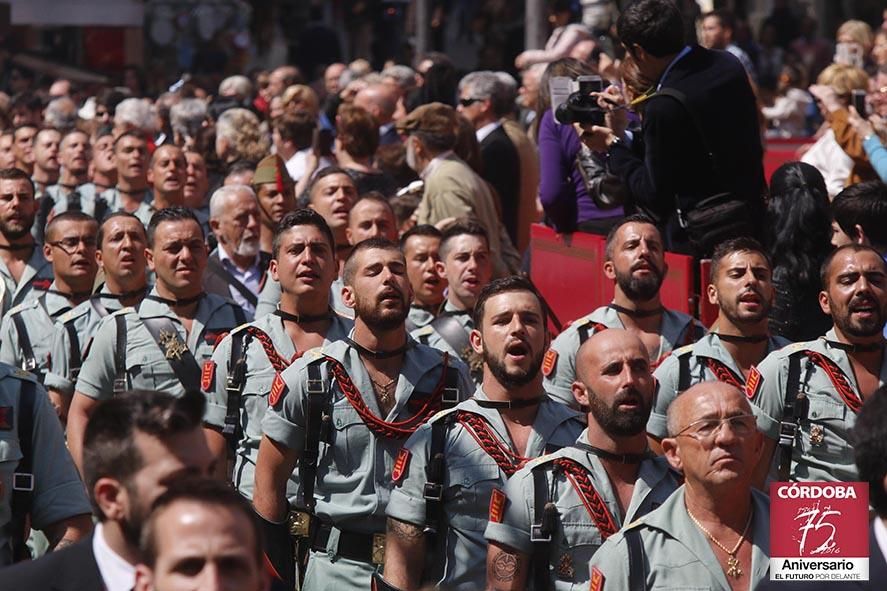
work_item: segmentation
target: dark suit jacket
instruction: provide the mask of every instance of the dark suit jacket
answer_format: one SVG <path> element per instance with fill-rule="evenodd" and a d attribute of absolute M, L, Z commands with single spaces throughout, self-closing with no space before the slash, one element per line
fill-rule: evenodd
<path fill-rule="evenodd" d="M 223 272 L 223 268 L 216 248 L 210 255 L 204 275 L 203 283 L 205 292 L 218 295 L 227 299 L 231 299 L 232 295 L 229 286 L 232 284 Z M 260 252 L 259 257 L 259 264 L 262 278 L 264 276 L 269 264 L 271 256 L 270 253 Z M 254 307 L 259 296 L 255 293 L 256 302 L 253 302 Z"/>
<path fill-rule="evenodd" d="M 92 550 L 92 535 L 88 538 L 56 552 L 51 552 L 36 560 L 23 562 L 0 570 L 0 591 L 103 591 L 104 584 Z"/>
<path fill-rule="evenodd" d="M 724 51 L 715 51 L 693 46 L 662 79 L 662 88 L 673 88 L 685 94 L 690 108 L 697 116 L 717 163 L 716 171 L 703 146 L 704 142 L 688 110 L 672 97 L 655 95 L 644 103 L 642 134 L 635 134 L 635 151 L 624 144 L 614 145 L 610 150 L 609 170 L 621 177 L 630 190 L 634 203 L 666 220 L 675 210 L 675 196 L 679 197 L 685 210 L 692 209 L 691 205 L 708 196 L 728 191 L 763 211 L 763 154 L 755 98 L 744 69 L 736 58 Z"/>
<path fill-rule="evenodd" d="M 516 148 L 500 125 L 483 139 L 479 146 L 483 165 L 483 172 L 482 176 L 497 192 L 500 200 L 502 221 L 513 243 L 516 243 L 517 223 L 520 201 L 520 159 Z"/>
<path fill-rule="evenodd" d="M 385 133 L 380 135 L 379 145 L 383 146 L 401 143 L 401 138 L 394 125 L 385 132 Z"/>

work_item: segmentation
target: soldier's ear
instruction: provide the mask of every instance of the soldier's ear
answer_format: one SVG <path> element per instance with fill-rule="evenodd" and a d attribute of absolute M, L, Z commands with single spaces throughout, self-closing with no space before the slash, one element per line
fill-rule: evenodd
<path fill-rule="evenodd" d="M 603 266 L 604 273 L 607 279 L 611 280 L 615 280 L 616 276 L 615 267 L 612 260 L 606 260 Z"/>
<path fill-rule="evenodd" d="M 588 391 L 585 385 L 581 381 L 577 380 L 571 384 L 571 391 L 574 398 L 581 407 L 588 407 L 589 401 Z"/>
<path fill-rule="evenodd" d="M 828 295 L 826 291 L 821 291 L 819 294 L 819 303 L 822 310 L 824 314 L 831 316 L 830 305 Z"/>
<path fill-rule="evenodd" d="M 275 281 L 279 282 L 278 269 L 278 264 L 276 259 L 271 259 L 269 263 L 269 273 L 271 278 Z"/>
<path fill-rule="evenodd" d="M 342 298 L 343 304 L 347 307 L 354 309 L 355 307 L 354 290 L 352 286 L 345 285 L 342 289 Z"/>
<path fill-rule="evenodd" d="M 718 295 L 716 286 L 712 283 L 709 283 L 707 287 L 707 293 L 708 299 L 710 304 L 714 305 L 718 305 L 718 300 L 717 295 Z"/>
<path fill-rule="evenodd" d="M 434 263 L 434 267 L 436 272 L 441 279 L 446 279 L 446 264 L 442 261 L 439 260 Z"/>
<path fill-rule="evenodd" d="M 469 335 L 469 339 L 472 350 L 478 355 L 482 355 L 484 351 L 484 347 L 482 335 L 478 329 L 472 329 Z"/>
<path fill-rule="evenodd" d="M 155 269 L 153 257 L 153 253 L 151 248 L 145 248 L 145 255 L 148 268 L 152 271 L 155 271 Z"/>
<path fill-rule="evenodd" d="M 672 468 L 682 472 L 682 462 L 677 452 L 677 439 L 668 437 L 661 440 L 661 445 L 663 454 Z"/>
<path fill-rule="evenodd" d="M 47 262 L 52 262 L 52 246 L 48 242 L 44 242 L 42 249 L 44 257 Z"/>

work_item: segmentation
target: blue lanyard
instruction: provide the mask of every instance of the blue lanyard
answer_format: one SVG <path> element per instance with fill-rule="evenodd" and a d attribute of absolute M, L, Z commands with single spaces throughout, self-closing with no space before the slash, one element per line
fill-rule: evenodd
<path fill-rule="evenodd" d="M 678 61 L 688 54 L 692 50 L 690 45 L 684 47 L 681 51 L 671 62 L 667 67 L 660 78 L 659 82 L 656 88 L 657 92 L 660 90 L 665 79 L 671 70 Z"/>

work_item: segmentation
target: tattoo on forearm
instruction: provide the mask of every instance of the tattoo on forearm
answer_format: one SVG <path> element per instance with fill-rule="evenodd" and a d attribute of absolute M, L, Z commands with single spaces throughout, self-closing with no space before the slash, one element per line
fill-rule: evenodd
<path fill-rule="evenodd" d="M 520 563 L 520 558 L 516 555 L 508 553 L 503 551 L 498 554 L 493 561 L 491 567 L 491 574 L 495 581 L 502 582 L 509 582 L 513 580 Z"/>
<path fill-rule="evenodd" d="M 411 542 L 423 536 L 423 532 L 422 528 L 416 526 L 405 522 L 394 519 L 387 519 L 387 530 L 388 534 L 392 535 L 399 539 Z"/>

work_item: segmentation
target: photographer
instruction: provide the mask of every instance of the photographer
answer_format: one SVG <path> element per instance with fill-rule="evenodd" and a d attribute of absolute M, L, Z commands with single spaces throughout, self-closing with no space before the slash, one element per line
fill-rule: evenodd
<path fill-rule="evenodd" d="M 604 235 L 623 217 L 623 208 L 602 209 L 597 206 L 594 198 L 590 195 L 589 188 L 594 191 L 593 177 L 603 177 L 605 171 L 602 163 L 583 146 L 573 126 L 559 123 L 552 114 L 549 81 L 552 77 L 561 76 L 573 78 L 593 74 L 590 67 L 572 58 L 565 58 L 552 62 L 546 69 L 540 84 L 537 112 L 540 173 L 539 197 L 549 224 L 559 232 L 571 232 L 576 230 Z M 581 155 L 583 162 L 591 166 L 597 166 L 597 174 L 582 174 L 578 161 Z"/>
<path fill-rule="evenodd" d="M 669 250 L 706 255 L 716 243 L 733 236 L 750 233 L 763 210 L 764 179 L 762 161 L 762 148 L 754 96 L 742 65 L 731 55 L 684 44 L 682 16 L 671 0 L 637 0 L 626 8 L 618 20 L 617 31 L 623 45 L 634 60 L 642 76 L 656 82 L 644 104 L 644 119 L 641 133 L 634 135 L 631 141 L 641 143 L 643 158 L 636 156 L 620 127 L 583 126 L 583 140 L 592 150 L 609 153 L 609 169 L 621 178 L 628 187 L 631 203 L 666 225 Z"/>

